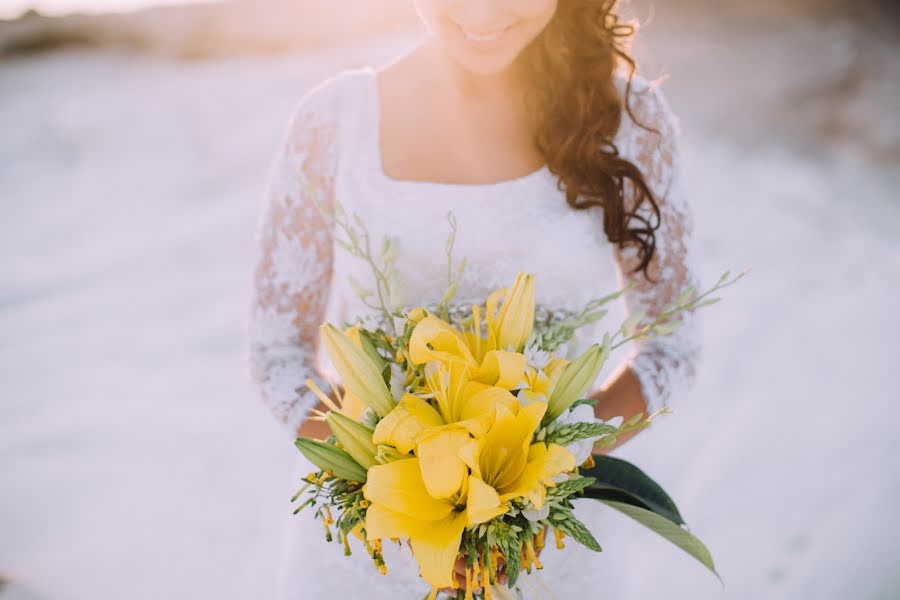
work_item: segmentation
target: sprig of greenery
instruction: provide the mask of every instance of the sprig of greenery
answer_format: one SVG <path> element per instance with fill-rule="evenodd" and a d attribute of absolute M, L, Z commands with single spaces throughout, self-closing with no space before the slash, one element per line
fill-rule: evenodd
<path fill-rule="evenodd" d="M 574 516 L 572 507 L 559 506 L 552 509 L 548 518 L 549 521 L 552 526 L 570 536 L 578 542 L 592 550 L 597 552 L 601 552 L 602 548 L 594 537 L 584 524 Z"/>
<path fill-rule="evenodd" d="M 294 511 L 294 515 L 308 507 L 316 508 L 314 517 L 323 521 L 326 541 L 334 541 L 330 525 L 336 525 L 346 555 L 350 555 L 350 548 L 346 537 L 352 529 L 364 521 L 368 504 L 364 498 L 361 485 L 357 483 L 336 477 L 328 471 L 321 470 L 309 474 L 304 480 L 304 485 L 290 500 L 295 503 L 305 492 L 310 495 Z M 331 509 L 337 511 L 337 518 L 332 514 Z"/>
<path fill-rule="evenodd" d="M 514 585 L 518 577 L 521 565 L 520 558 L 523 542 L 519 534 L 511 524 L 506 523 L 499 519 L 494 519 L 488 529 L 488 543 L 498 548 L 503 556 L 505 564 L 505 570 L 510 588 Z"/>
<path fill-rule="evenodd" d="M 549 427 L 543 441 L 550 443 L 556 443 L 564 446 L 587 438 L 603 436 L 620 433 L 619 428 L 605 423 L 595 422 L 577 422 L 563 424 L 558 427 L 551 430 Z"/>
<path fill-rule="evenodd" d="M 625 434 L 645 428 L 651 425 L 656 416 L 671 412 L 668 407 L 663 407 L 644 418 L 642 413 L 638 413 L 632 416 L 617 428 L 616 432 L 603 436 L 594 442 L 594 446 L 603 448 L 612 446 L 616 444 L 617 437 Z"/>
<path fill-rule="evenodd" d="M 608 314 L 608 310 L 601 307 L 618 298 L 636 284 L 632 283 L 617 291 L 599 298 L 590 300 L 584 307 L 569 317 L 542 327 L 538 327 L 535 337 L 538 349 L 545 351 L 554 351 L 562 345 L 572 339 L 577 329 L 601 319 Z"/>
<path fill-rule="evenodd" d="M 547 489 L 545 502 L 552 502 L 565 499 L 582 491 L 596 481 L 595 477 L 590 477 L 578 475 L 574 475 L 569 479 L 558 483 L 553 487 Z"/>
<path fill-rule="evenodd" d="M 455 243 L 457 231 L 457 221 L 455 215 L 452 211 L 448 211 L 446 217 L 450 225 L 451 230 L 445 245 L 445 251 L 447 259 L 447 288 L 438 306 L 438 313 L 444 321 L 449 320 L 449 304 L 457 292 L 460 281 L 466 265 L 466 260 L 464 256 L 454 269 L 453 262 L 453 251 Z"/>
<path fill-rule="evenodd" d="M 730 279 L 731 271 L 725 271 L 711 288 L 701 294 L 697 294 L 693 287 L 687 288 L 661 311 L 656 316 L 653 320 L 642 326 L 637 325 L 646 315 L 644 311 L 638 311 L 626 320 L 617 332 L 612 336 L 613 340 L 622 335 L 622 338 L 613 344 L 611 349 L 615 349 L 631 341 L 654 336 L 664 336 L 673 333 L 682 323 L 681 319 L 671 318 L 687 311 L 693 311 L 699 308 L 713 304 L 722 299 L 718 297 L 710 297 L 716 292 L 735 283 L 750 271 L 746 269 Z"/>

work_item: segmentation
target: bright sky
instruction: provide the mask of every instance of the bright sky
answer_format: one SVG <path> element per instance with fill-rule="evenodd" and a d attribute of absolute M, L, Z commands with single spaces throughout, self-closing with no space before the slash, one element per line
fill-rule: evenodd
<path fill-rule="evenodd" d="M 156 5 L 164 5 L 222 1 L 220 0 L 0 0 L 0 18 L 5 19 L 15 18 L 25 12 L 28 8 L 33 8 L 45 14 L 59 15 L 75 12 L 90 13 L 113 12 L 125 12 Z"/>

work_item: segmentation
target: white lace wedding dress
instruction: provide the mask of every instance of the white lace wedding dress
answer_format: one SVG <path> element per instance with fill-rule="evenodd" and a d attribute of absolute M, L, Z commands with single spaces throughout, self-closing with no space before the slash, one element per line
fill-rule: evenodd
<path fill-rule="evenodd" d="M 635 279 L 637 284 L 605 319 L 581 331 L 568 348 L 574 354 L 599 338 L 597 332 L 616 328 L 624 315 L 643 309 L 651 316 L 695 280 L 689 264 L 690 212 L 678 182 L 677 123 L 661 91 L 635 75 L 631 103 L 638 120 L 661 132 L 659 136 L 634 124 L 625 113 L 615 142 L 621 154 L 637 164 L 659 200 L 662 218 L 651 273 L 660 279 L 655 284 L 630 274 L 637 253 L 616 249 L 605 237 L 599 208 L 579 212 L 569 207 L 547 166 L 521 177 L 489 184 L 463 184 L 396 180 L 382 170 L 379 137 L 380 107 L 374 67 L 343 70 L 312 88 L 299 100 L 271 166 L 257 235 L 258 249 L 249 332 L 250 369 L 264 402 L 285 428 L 285 444 L 290 443 L 307 412 L 317 402 L 304 383 L 309 376 L 327 390 L 323 375 L 337 380 L 324 352 L 320 351 L 317 328 L 325 320 L 339 325 L 370 312 L 354 293 L 349 277 L 374 290 L 368 268 L 334 241 L 334 233 L 314 204 L 336 200 L 349 212 L 359 214 L 376 244 L 385 235 L 395 236 L 399 250 L 395 288 L 407 306 L 437 302 L 446 285 L 445 239 L 450 229 L 445 215 L 452 209 L 457 219 L 456 257 L 468 258 L 457 299 L 482 301 L 490 291 L 509 285 L 520 270 L 537 274 L 537 304 L 550 309 L 574 309 Z M 294 517 L 286 508 L 288 527 L 282 572 L 282 598 L 419 599 L 430 589 L 417 575 L 416 565 L 407 545 L 384 544 L 388 575 L 380 576 L 359 544 L 351 557 L 344 557 L 340 545 L 325 543 L 322 526 L 307 510 Z M 539 577 L 522 578 L 522 598 L 575 598 L 620 597 L 622 575 L 611 573 L 609 551 L 598 555 L 570 540 L 563 552 L 549 547 L 541 556 L 545 566 Z M 692 380 L 699 351 L 695 317 L 691 315 L 674 335 L 634 344 L 625 359 L 637 375 L 650 412 L 664 405 Z M 601 543 L 608 509 L 581 499 L 578 510 Z M 294 481 L 314 469 L 298 452 Z M 615 79 L 623 96 L 625 79 L 622 73 Z M 611 361 L 598 378 L 598 386 L 613 366 Z"/>

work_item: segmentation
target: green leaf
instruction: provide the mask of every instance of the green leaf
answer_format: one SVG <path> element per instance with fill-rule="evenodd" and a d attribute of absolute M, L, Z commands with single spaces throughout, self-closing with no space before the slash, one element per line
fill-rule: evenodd
<path fill-rule="evenodd" d="M 678 525 L 685 524 L 675 504 L 662 487 L 636 466 L 625 460 L 603 455 L 594 455 L 595 466 L 585 469 L 581 469 L 580 473 L 584 476 L 593 477 L 596 481 L 585 490 L 585 496 L 600 500 L 608 500 L 622 502 L 651 511 Z"/>
<path fill-rule="evenodd" d="M 668 322 L 662 323 L 655 325 L 653 329 L 655 334 L 659 336 L 665 336 L 670 335 L 676 331 L 682 324 L 681 319 L 675 319 Z"/>
<path fill-rule="evenodd" d="M 608 500 L 600 501 L 625 514 L 663 537 L 693 557 L 706 567 L 722 581 L 715 569 L 712 557 L 707 547 L 695 536 L 687 530 L 667 519 L 651 511 L 629 504 Z"/>

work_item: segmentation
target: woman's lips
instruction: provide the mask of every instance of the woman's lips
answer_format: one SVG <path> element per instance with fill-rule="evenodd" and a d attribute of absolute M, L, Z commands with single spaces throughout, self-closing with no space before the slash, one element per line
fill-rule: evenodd
<path fill-rule="evenodd" d="M 500 45 L 510 30 L 517 25 L 514 23 L 504 27 L 491 30 L 476 31 L 468 29 L 453 20 L 454 25 L 460 33 L 464 40 L 470 45 L 477 48 L 488 48 Z"/>

